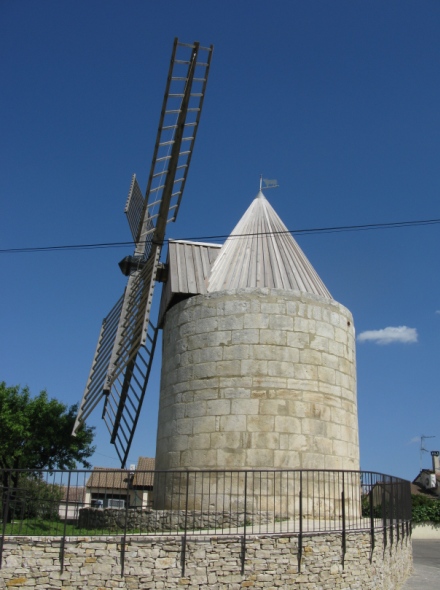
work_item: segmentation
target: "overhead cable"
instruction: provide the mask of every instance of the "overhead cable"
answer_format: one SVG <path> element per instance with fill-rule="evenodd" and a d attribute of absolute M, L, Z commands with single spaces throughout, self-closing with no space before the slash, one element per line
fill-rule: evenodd
<path fill-rule="evenodd" d="M 430 219 L 428 220 L 422 220 L 382 223 L 355 225 L 300 229 L 289 230 L 277 232 L 266 232 L 272 235 L 276 234 L 307 235 L 325 233 L 332 233 L 366 231 L 381 229 L 392 229 L 431 225 L 440 224 L 440 219 Z M 85 244 L 50 246 L 13 248 L 0 249 L 0 254 L 11 254 L 62 251 L 74 251 L 125 247 L 134 245 L 134 241 L 124 241 L 122 242 L 112 242 Z M 225 235 L 217 235 L 203 236 L 180 238 L 180 240 L 187 241 L 204 241 L 208 240 L 215 241 L 225 240 L 226 238 L 237 239 L 257 234 L 242 234 L 233 236 Z M 258 232 L 258 236 L 265 235 L 265 232 Z"/>

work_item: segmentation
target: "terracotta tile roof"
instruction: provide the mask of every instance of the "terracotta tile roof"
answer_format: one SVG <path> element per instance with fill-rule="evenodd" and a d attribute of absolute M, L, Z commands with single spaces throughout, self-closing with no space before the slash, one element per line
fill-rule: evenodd
<path fill-rule="evenodd" d="M 129 470 L 116 470 L 112 468 L 95 467 L 86 484 L 86 488 L 115 489 L 127 489 L 127 479 L 129 476 Z"/>
<path fill-rule="evenodd" d="M 126 490 L 129 476 L 132 472 L 126 469 L 124 470 L 111 468 L 95 467 L 86 484 L 87 488 L 113 489 Z M 153 485 L 155 464 L 155 458 L 139 457 L 138 463 L 134 475 L 132 485 L 138 487 L 148 487 Z"/>
<path fill-rule="evenodd" d="M 84 503 L 85 499 L 85 488 L 82 486 L 78 487 L 74 486 L 69 487 L 65 486 L 62 486 L 62 502 L 75 503 Z"/>
<path fill-rule="evenodd" d="M 425 494 L 419 485 L 412 482 L 411 485 L 411 493 L 412 495 L 416 495 Z"/>
<path fill-rule="evenodd" d="M 139 486 L 144 487 L 149 486 L 153 486 L 154 478 L 155 462 L 155 458 L 143 457 L 139 457 L 136 471 L 134 475 L 133 482 L 133 486 Z"/>
<path fill-rule="evenodd" d="M 414 495 L 422 495 L 426 497 L 432 498 L 436 498 L 436 495 L 432 493 L 429 491 L 425 490 L 419 482 L 413 481 L 411 484 L 411 494 Z"/>

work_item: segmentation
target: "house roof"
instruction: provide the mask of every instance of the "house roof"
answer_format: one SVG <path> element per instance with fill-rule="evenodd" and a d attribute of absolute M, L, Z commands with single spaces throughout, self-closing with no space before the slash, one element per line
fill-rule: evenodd
<path fill-rule="evenodd" d="M 207 291 L 212 292 L 232 289 L 262 287 L 276 288 L 313 294 L 332 299 L 331 295 L 313 267 L 289 231 L 265 197 L 260 191 L 240 220 L 222 247 L 214 262 L 209 279 Z"/>
<path fill-rule="evenodd" d="M 75 487 L 77 486 L 62 486 L 62 502 L 73 503 L 83 503 L 85 500 L 85 487 L 81 486 Z"/>
<path fill-rule="evenodd" d="M 115 489 L 126 490 L 128 486 L 128 479 L 133 472 L 127 469 L 123 470 L 119 469 L 99 467 L 95 467 L 86 484 L 86 488 Z M 154 480 L 155 458 L 139 457 L 137 466 L 133 478 L 132 485 L 138 487 L 145 487 L 152 486 Z"/>
<path fill-rule="evenodd" d="M 438 497 L 440 488 L 440 473 L 426 469 L 422 469 L 418 475 L 414 479 L 411 484 L 411 494 L 421 494 L 426 495 L 430 497 Z M 428 475 L 430 476 L 435 475 L 435 479 L 437 484 L 437 488 L 427 490 L 424 486 L 422 482 L 422 475 Z"/>
<path fill-rule="evenodd" d="M 130 472 L 127 470 L 116 470 L 112 468 L 95 467 L 86 484 L 87 488 L 94 487 L 92 488 L 109 489 L 127 489 L 127 480 Z"/>
<path fill-rule="evenodd" d="M 432 491 L 428 491 L 424 489 L 420 483 L 414 481 L 412 482 L 411 483 L 411 494 L 414 495 L 420 495 L 434 499 L 438 497 Z"/>
<path fill-rule="evenodd" d="M 155 462 L 155 458 L 139 457 L 137 468 L 134 475 L 133 482 L 133 486 L 138 486 L 142 487 L 153 486 L 154 478 Z"/>

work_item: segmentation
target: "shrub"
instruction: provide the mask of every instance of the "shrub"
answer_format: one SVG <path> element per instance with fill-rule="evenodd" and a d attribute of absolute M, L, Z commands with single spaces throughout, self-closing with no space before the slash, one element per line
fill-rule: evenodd
<path fill-rule="evenodd" d="M 412 517 L 414 523 L 429 522 L 440 523 L 440 499 L 431 498 L 421 495 L 412 495 Z"/>

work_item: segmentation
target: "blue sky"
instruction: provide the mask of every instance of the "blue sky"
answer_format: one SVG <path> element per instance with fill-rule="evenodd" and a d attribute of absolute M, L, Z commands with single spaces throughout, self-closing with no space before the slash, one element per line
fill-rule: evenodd
<path fill-rule="evenodd" d="M 136 173 L 142 188 L 146 186 L 173 38 L 215 46 L 203 115 L 181 209 L 167 237 L 180 238 L 229 234 L 258 191 L 259 175 L 278 180 L 280 187 L 265 194 L 289 229 L 298 229 L 440 218 L 440 4 L 436 1 L 345 1 L 325 2 L 220 0 L 180 2 L 50 1 L 22 1 L 0 3 L 0 249 L 126 241 L 131 237 L 123 211 L 132 173 Z M 419 470 L 419 435 L 437 436 L 426 441 L 428 449 L 440 448 L 439 409 L 440 280 L 439 275 L 440 224 L 410 228 L 308 235 L 296 238 L 336 300 L 352 310 L 358 336 L 357 356 L 361 468 L 413 478 Z M 17 254 L 1 253 L 0 380 L 29 386 L 34 394 L 45 387 L 50 395 L 70 405 L 81 400 L 101 321 L 121 294 L 125 281 L 116 264 L 131 248 Z M 158 355 L 129 461 L 136 462 L 138 455 L 154 455 L 160 359 Z M 95 465 L 118 466 L 98 410 L 89 420 L 97 427 Z"/>

